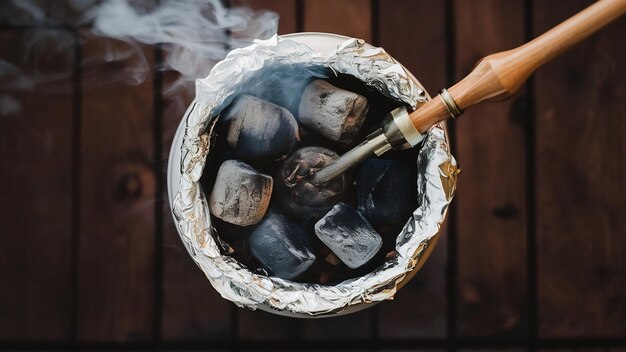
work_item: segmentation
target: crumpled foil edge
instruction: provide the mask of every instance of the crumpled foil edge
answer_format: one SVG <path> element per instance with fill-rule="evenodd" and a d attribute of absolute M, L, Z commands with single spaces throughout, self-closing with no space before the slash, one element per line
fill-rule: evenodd
<path fill-rule="evenodd" d="M 366 50 L 361 39 L 349 39 L 328 57 L 322 57 L 307 46 L 293 41 L 275 36 L 267 40 L 260 40 L 247 47 L 234 50 L 222 61 L 215 66 L 207 78 L 196 81 L 196 105 L 188 115 L 181 151 L 181 175 L 180 188 L 173 201 L 173 212 L 180 237 L 193 259 L 205 274 L 215 289 L 225 298 L 240 306 L 255 309 L 260 306 L 301 314 L 318 315 L 339 312 L 352 305 L 392 299 L 400 282 L 415 266 L 432 237 L 437 234 L 444 219 L 456 185 L 457 167 L 448 147 L 443 126 L 437 125 L 429 132 L 417 159 L 419 173 L 418 182 L 419 205 L 397 238 L 395 255 L 371 273 L 333 285 L 299 283 L 254 273 L 231 257 L 222 253 L 219 244 L 215 239 L 208 204 L 199 182 L 211 144 L 212 131 L 220 108 L 230 103 L 237 92 L 236 88 L 265 66 L 273 63 L 314 64 L 328 67 L 334 72 L 352 75 L 384 94 L 413 108 L 428 100 L 426 92 L 412 80 L 404 68 L 381 48 Z"/>

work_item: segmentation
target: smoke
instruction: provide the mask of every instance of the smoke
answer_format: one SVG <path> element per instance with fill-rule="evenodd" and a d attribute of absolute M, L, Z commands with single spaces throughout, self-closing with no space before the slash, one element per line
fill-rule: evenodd
<path fill-rule="evenodd" d="M 21 107 L 20 101 L 13 97 L 9 95 L 0 94 L 0 116 L 4 116 L 14 114 L 20 111 Z"/>
<path fill-rule="evenodd" d="M 166 1 L 152 11 L 142 13 L 140 9 L 134 8 L 125 0 L 111 0 L 85 13 L 84 21 L 93 23 L 93 33 L 102 36 L 152 45 L 161 43 L 167 52 L 166 59 L 167 68 L 177 71 L 188 81 L 206 76 L 213 65 L 224 57 L 230 49 L 247 45 L 255 38 L 266 38 L 276 33 L 278 16 L 271 12 L 255 12 L 248 8 L 227 8 L 217 0 Z"/>
<path fill-rule="evenodd" d="M 178 71 L 180 78 L 166 89 L 171 94 L 182 87 L 192 89 L 194 79 L 206 77 L 215 63 L 223 59 L 230 50 L 247 45 L 257 38 L 268 38 L 277 32 L 278 16 L 271 11 L 254 11 L 246 7 L 228 7 L 218 0 L 163 0 L 158 3 L 123 0 L 107 0 L 97 3 L 93 0 L 68 0 L 65 5 L 77 20 L 72 25 L 80 29 L 81 47 L 89 46 L 89 42 L 98 38 L 110 38 L 116 41 L 99 41 L 97 50 L 83 51 L 82 61 L 83 84 L 87 89 L 90 84 L 141 84 L 154 71 L 150 61 L 145 55 L 153 53 L 144 47 L 158 45 L 164 52 L 162 65 L 157 69 Z M 37 70 L 37 58 L 27 58 L 19 57 L 12 60 L 0 59 L 0 87 L 3 91 L 1 102 L 11 102 L 0 111 L 0 115 L 13 114 L 19 111 L 19 101 L 9 95 L 11 91 L 35 90 L 39 84 L 68 78 L 72 72 L 70 64 L 56 71 Z M 39 5 L 35 0 L 12 0 L 0 6 L 0 21 L 7 23 L 24 22 L 37 25 L 59 25 L 63 22 L 51 15 L 57 12 Z M 35 29 L 32 35 L 25 35 L 17 49 L 24 52 L 42 52 L 31 48 L 41 45 L 42 40 L 50 42 L 51 32 L 63 32 Z M 63 53 L 69 62 L 74 58 L 74 36 L 52 38 L 56 45 L 54 51 Z M 100 73 L 100 66 L 124 62 L 114 76 Z M 33 69 L 27 71 L 20 69 L 27 61 Z"/>

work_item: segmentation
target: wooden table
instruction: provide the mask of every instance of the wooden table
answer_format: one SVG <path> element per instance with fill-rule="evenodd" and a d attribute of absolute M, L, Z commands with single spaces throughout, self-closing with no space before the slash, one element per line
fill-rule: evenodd
<path fill-rule="evenodd" d="M 427 349 L 435 351 L 473 348 L 499 350 L 626 348 L 626 116 L 626 20 L 621 20 L 538 71 L 522 93 L 507 102 L 475 108 L 450 125 L 453 149 L 462 169 L 457 193 L 445 233 L 427 264 L 395 300 L 347 317 L 323 320 L 294 320 L 243 310 L 220 298 L 189 258 L 176 233 L 165 196 L 164 171 L 172 136 L 191 95 L 186 93 L 166 94 L 164 88 L 177 77 L 173 72 L 158 72 L 154 67 L 163 62 L 165 53 L 158 48 L 141 46 L 151 64 L 146 81 L 133 86 L 113 79 L 136 66 L 133 57 L 95 65 L 85 58 L 98 57 L 108 45 L 127 51 L 129 46 L 109 39 L 84 40 L 89 29 L 62 25 L 42 25 L 28 20 L 0 16 L 0 58 L 12 63 L 27 76 L 36 66 L 42 80 L 33 87 L 0 77 L 0 225 L 0 350 L 245 350 L 290 350 L 303 346 L 311 350 Z M 385 48 L 413 72 L 432 94 L 465 75 L 480 56 L 522 44 L 588 5 L 591 1 L 523 0 L 427 1 L 389 0 L 247 0 L 254 8 L 269 8 L 281 14 L 280 32 L 323 31 L 359 37 Z M 63 19 L 76 15 L 60 2 L 43 6 L 50 16 Z"/>

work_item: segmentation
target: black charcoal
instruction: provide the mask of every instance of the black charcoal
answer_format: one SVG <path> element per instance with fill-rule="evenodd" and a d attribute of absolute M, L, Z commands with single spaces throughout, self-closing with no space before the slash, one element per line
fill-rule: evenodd
<path fill-rule="evenodd" d="M 360 267 L 369 261 L 380 249 L 382 245 L 382 238 L 372 227 L 362 215 L 344 203 L 338 203 L 320 220 L 315 225 L 315 232 L 319 239 L 331 249 L 341 260 L 344 264 L 353 269 Z"/>
<path fill-rule="evenodd" d="M 306 147 L 298 150 L 282 163 L 278 170 L 276 187 L 280 204 L 289 214 L 304 220 L 317 220 L 327 212 L 335 204 L 341 200 L 349 185 L 348 176 L 344 174 L 322 185 L 317 185 L 310 182 L 310 176 L 339 157 L 336 153 L 328 149 L 320 147 Z"/>
<path fill-rule="evenodd" d="M 356 179 L 358 204 L 358 209 L 373 225 L 392 225 L 405 223 L 417 207 L 417 178 L 415 168 L 397 160 L 369 159 L 360 166 Z"/>
<path fill-rule="evenodd" d="M 336 142 L 344 144 L 349 144 L 358 133 L 364 120 L 368 110 L 368 103 L 366 98 L 361 95 L 336 87 L 329 83 L 323 80 L 318 79 L 312 81 L 305 89 L 302 96 L 299 107 L 299 121 L 307 127 L 312 129 L 326 137 Z"/>
<path fill-rule="evenodd" d="M 300 140 L 297 121 L 287 109 L 258 98 L 247 95 L 242 95 L 229 108 L 224 117 L 227 127 L 227 143 L 235 152 L 238 158 L 246 160 L 277 160 L 286 156 Z"/>
<path fill-rule="evenodd" d="M 266 213 L 270 200 L 273 187 L 273 181 L 272 177 L 258 172 L 251 166 L 241 161 L 233 160 L 226 160 L 221 165 L 216 176 L 216 180 L 209 198 L 209 205 L 211 213 L 215 216 L 229 223 L 242 226 L 246 226 L 258 223 Z"/>
<path fill-rule="evenodd" d="M 291 279 L 297 277 L 308 269 L 315 262 L 316 257 L 311 251 L 306 232 L 298 225 L 284 215 L 271 211 L 256 228 L 251 235 L 249 239 L 249 247 L 252 254 L 261 264 L 266 271 L 271 275 L 285 279 Z"/>

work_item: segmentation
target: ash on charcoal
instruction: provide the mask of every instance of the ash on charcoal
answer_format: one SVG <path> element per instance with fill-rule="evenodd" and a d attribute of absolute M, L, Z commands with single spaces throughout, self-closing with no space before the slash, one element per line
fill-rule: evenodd
<path fill-rule="evenodd" d="M 417 207 L 417 178 L 415 169 L 400 160 L 369 159 L 360 166 L 356 179 L 358 204 L 358 209 L 373 225 L 393 225 L 405 223 Z"/>
<path fill-rule="evenodd" d="M 279 203 L 288 213 L 302 220 L 318 219 L 342 199 L 349 186 L 349 176 L 344 174 L 322 185 L 316 185 L 309 181 L 309 176 L 338 158 L 336 153 L 328 149 L 320 147 L 306 147 L 298 150 L 282 163 L 278 171 L 276 189 Z"/>
<path fill-rule="evenodd" d="M 229 223 L 242 226 L 246 226 L 258 223 L 266 213 L 270 200 L 273 187 L 273 181 L 272 177 L 258 172 L 251 166 L 241 161 L 233 160 L 228 160 L 223 162 L 218 171 L 215 182 L 209 200 L 209 205 L 211 213 L 215 216 Z"/>
<path fill-rule="evenodd" d="M 310 267 L 315 261 L 316 257 L 311 251 L 305 230 L 284 215 L 270 211 L 260 224 L 256 228 L 251 235 L 249 239 L 249 245 L 251 253 L 272 276 L 276 276 L 285 279 L 291 279 L 300 275 Z"/>
<path fill-rule="evenodd" d="M 323 242 L 349 267 L 353 269 L 360 267 L 369 261 L 380 249 L 382 245 L 382 239 L 362 215 L 343 203 L 338 203 L 320 220 L 315 225 L 315 232 L 318 237 Z"/>
<path fill-rule="evenodd" d="M 329 83 L 323 80 L 318 79 L 312 81 L 304 90 L 300 103 L 298 117 L 300 122 L 307 127 L 334 141 L 345 145 L 351 143 L 354 138 L 358 133 L 364 120 L 368 110 L 368 102 L 364 96 L 336 87 Z"/>
<path fill-rule="evenodd" d="M 360 266 L 350 266 L 314 234 L 315 224 L 339 202 L 352 209 L 358 209 L 358 193 L 354 183 L 356 171 L 346 174 L 319 188 L 307 181 L 307 177 L 335 160 L 353 146 L 328 137 L 315 128 L 301 124 L 298 133 L 299 141 L 283 149 L 276 145 L 269 145 L 282 151 L 278 154 L 264 153 L 258 156 L 248 152 L 242 152 L 234 141 L 240 142 L 247 116 L 240 122 L 241 126 L 231 126 L 236 106 L 247 100 L 263 108 L 270 103 L 287 108 L 297 119 L 304 89 L 314 78 L 310 75 L 296 80 L 298 85 L 288 79 L 297 72 L 281 70 L 266 71 L 254 82 L 246 86 L 241 95 L 223 112 L 214 131 L 215 136 L 201 182 L 207 194 L 221 186 L 215 182 L 221 165 L 225 160 L 241 159 L 259 173 L 273 176 L 273 191 L 269 208 L 260 222 L 247 226 L 235 225 L 215 217 L 212 224 L 216 229 L 218 237 L 228 244 L 227 254 L 255 272 L 263 272 L 294 281 L 317 284 L 334 284 L 372 272 L 385 260 L 385 254 L 395 248 L 395 237 L 401 229 L 386 219 L 379 223 L 370 222 L 368 231 L 375 231 L 370 244 L 376 246 L 376 236 L 382 237 L 382 247 L 378 250 L 374 247 L 370 258 L 366 258 Z M 334 89 L 366 98 L 367 114 L 354 133 L 352 143 L 360 142 L 372 130 L 379 127 L 383 116 L 397 106 L 397 102 L 390 100 L 350 76 L 340 75 L 328 78 Z M 415 151 L 393 151 L 387 154 L 386 158 L 401 159 L 410 167 L 414 165 L 416 155 Z M 304 238 L 305 260 L 294 259 L 287 248 L 293 248 L 292 240 L 298 243 Z M 388 196 L 403 198 L 406 192 L 416 192 L 415 181 L 399 190 L 380 193 Z M 363 223 L 362 216 L 356 227 L 348 223 L 346 233 L 353 236 Z M 375 187 L 374 200 L 378 191 L 383 188 Z M 229 134 L 239 134 L 228 141 Z M 408 216 L 402 218 L 403 223 L 415 207 L 411 208 Z M 232 181 L 234 190 L 240 186 Z M 376 174 L 377 170 L 371 170 L 367 174 Z M 315 254 L 311 260 L 306 253 Z M 362 179 L 357 186 L 366 184 Z M 256 149 L 260 144 L 251 143 Z M 357 254 L 359 260 L 364 254 Z M 287 159 L 281 159 L 286 153 Z M 286 247 L 280 247 L 285 242 Z"/>
<path fill-rule="evenodd" d="M 249 161 L 254 160 L 276 160 L 285 157 L 296 145 L 300 141 L 300 137 L 297 122 L 291 113 L 285 108 L 255 97 L 247 95 L 242 95 L 231 105 L 223 118 L 226 125 L 227 143 L 235 152 L 238 158 Z"/>

